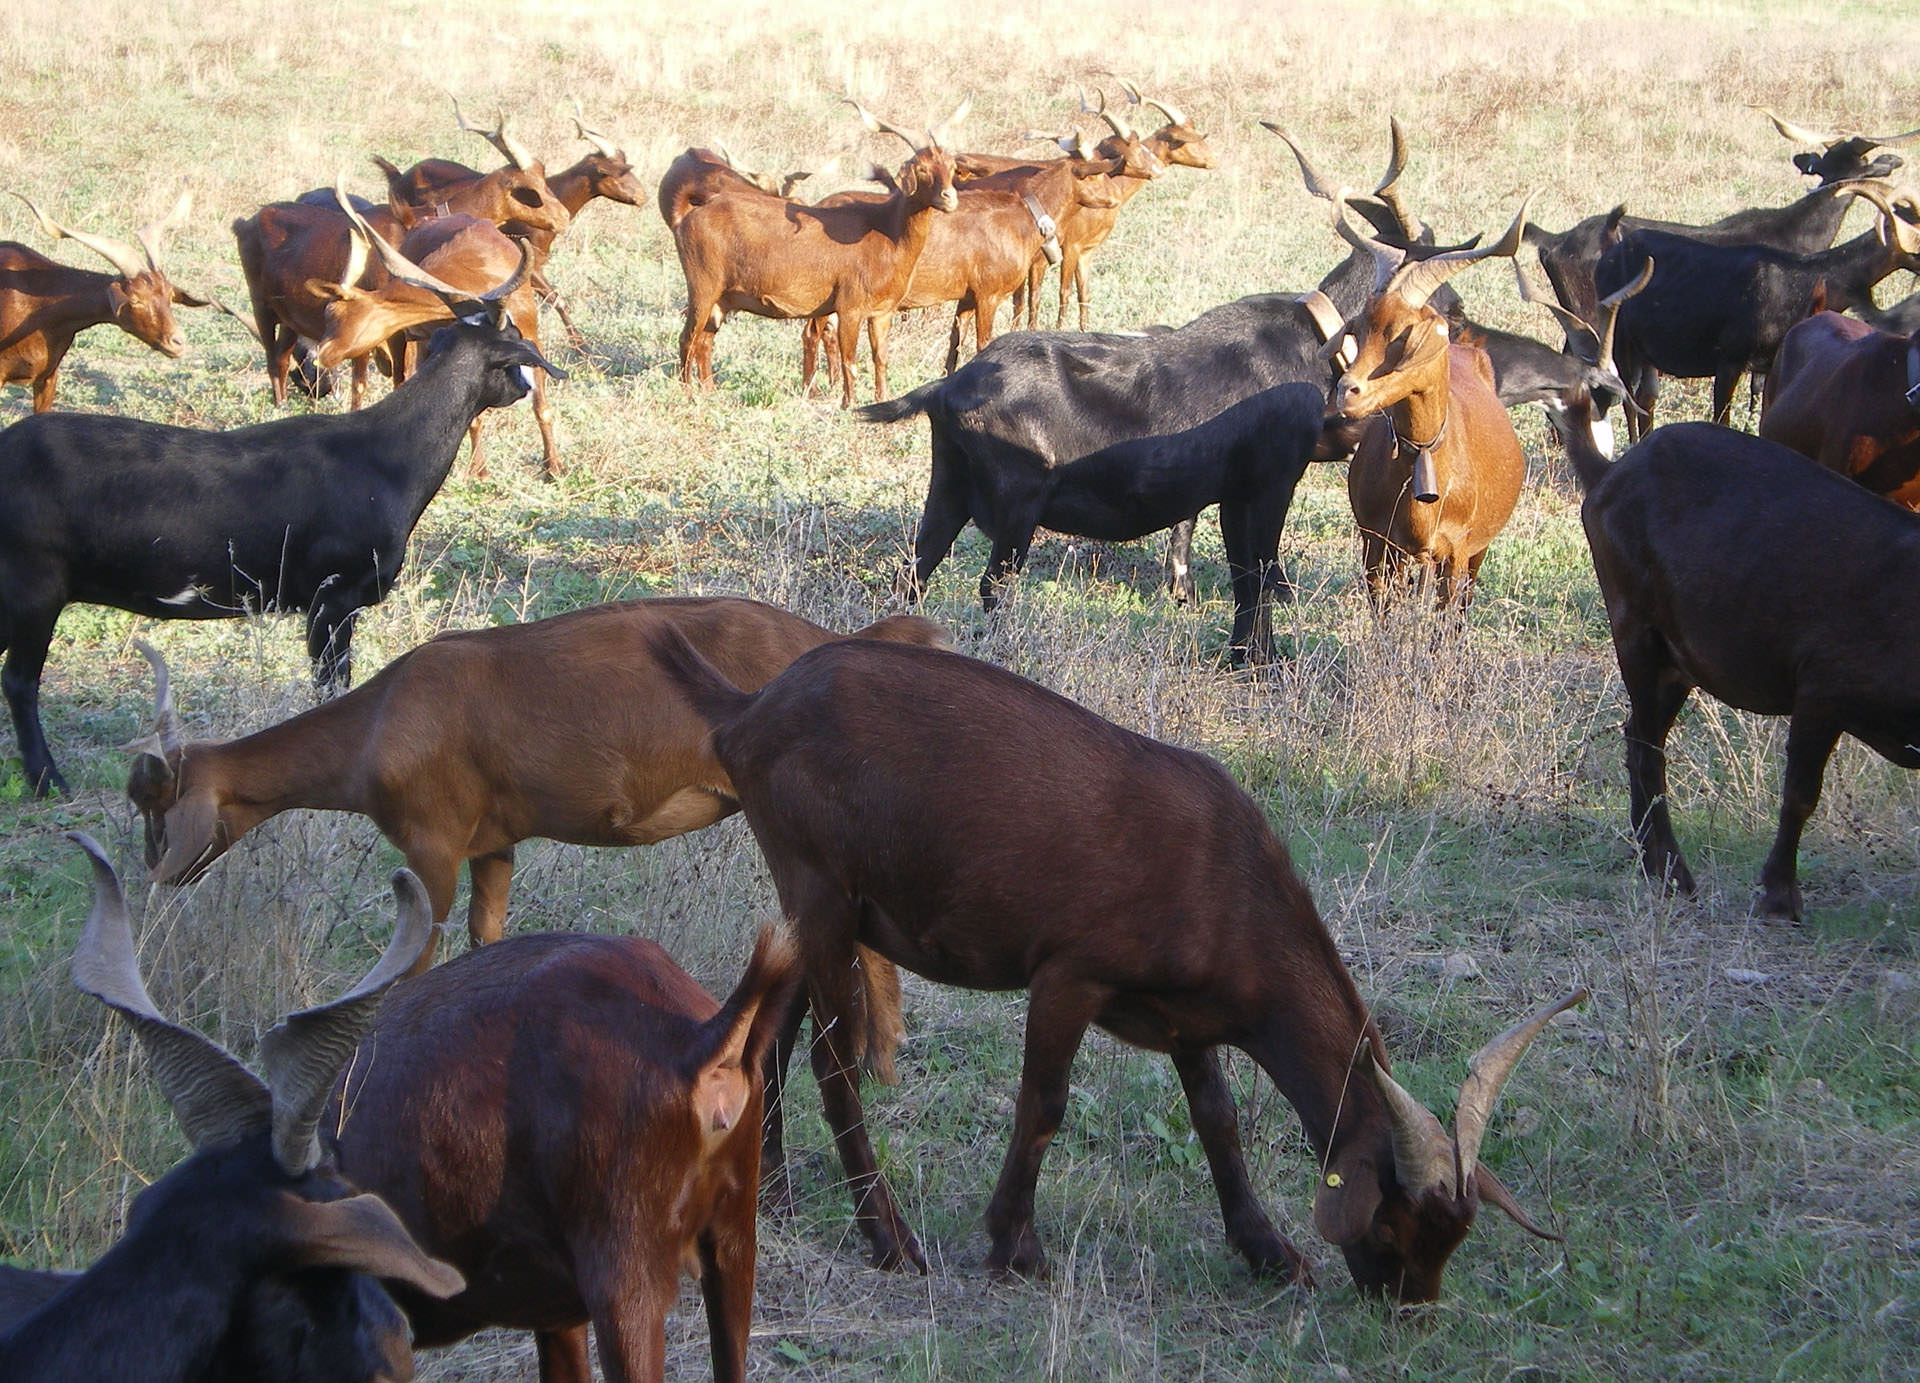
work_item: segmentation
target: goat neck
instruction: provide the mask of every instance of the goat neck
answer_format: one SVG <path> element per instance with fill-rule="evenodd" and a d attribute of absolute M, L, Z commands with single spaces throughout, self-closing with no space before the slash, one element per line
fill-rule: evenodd
<path fill-rule="evenodd" d="M 632 205 L 640 205 L 644 197 L 644 190 L 624 156 L 616 159 L 594 152 L 563 170 L 548 176 L 547 185 L 554 198 L 565 208 L 570 217 L 577 217 L 593 198 L 602 197 Z"/>

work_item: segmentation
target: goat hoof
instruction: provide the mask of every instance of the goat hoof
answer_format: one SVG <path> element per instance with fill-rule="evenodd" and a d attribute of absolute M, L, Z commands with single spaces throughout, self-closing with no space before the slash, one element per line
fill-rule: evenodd
<path fill-rule="evenodd" d="M 910 1269 L 922 1276 L 929 1275 L 928 1263 L 912 1232 L 903 1230 L 898 1238 L 888 1243 L 877 1243 L 873 1249 L 872 1263 L 875 1268 L 883 1271 L 904 1272 Z"/>
<path fill-rule="evenodd" d="M 1787 924 L 1801 924 L 1803 920 L 1802 897 L 1796 884 L 1765 886 L 1762 894 L 1754 908 L 1755 916 L 1766 921 Z"/>
<path fill-rule="evenodd" d="M 1316 1284 L 1309 1261 L 1286 1239 L 1275 1233 L 1253 1242 L 1236 1245 L 1247 1260 L 1253 1276 L 1312 1289 Z"/>
<path fill-rule="evenodd" d="M 1033 1281 L 1045 1280 L 1050 1274 L 1046 1254 L 1036 1233 L 1029 1227 L 1018 1234 L 1011 1245 L 996 1245 L 988 1254 L 985 1265 L 990 1274 L 1002 1280 L 1015 1279 Z"/>

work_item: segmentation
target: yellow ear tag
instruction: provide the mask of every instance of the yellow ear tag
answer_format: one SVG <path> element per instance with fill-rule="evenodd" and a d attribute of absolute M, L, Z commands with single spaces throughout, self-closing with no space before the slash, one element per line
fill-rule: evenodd
<path fill-rule="evenodd" d="M 1325 1184 L 1330 1188 L 1339 1188 L 1343 1183 L 1342 1177 L 1337 1173 L 1329 1173 L 1325 1179 Z"/>

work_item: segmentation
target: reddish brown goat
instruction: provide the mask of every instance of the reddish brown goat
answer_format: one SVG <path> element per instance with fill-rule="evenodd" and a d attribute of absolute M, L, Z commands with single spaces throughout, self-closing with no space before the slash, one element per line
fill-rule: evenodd
<path fill-rule="evenodd" d="M 941 147 L 941 136 L 965 110 L 966 102 L 948 120 L 926 132 L 914 132 L 866 117 L 873 126 L 904 139 L 915 152 L 896 177 L 897 189 L 881 203 L 811 208 L 761 194 L 723 193 L 687 211 L 674 235 L 690 293 L 680 347 L 681 379 L 690 387 L 713 388 L 712 343 L 724 314 L 738 310 L 775 318 L 837 317 L 837 350 L 843 370 L 842 406 L 853 406 L 852 368 L 861 327 L 867 326 L 874 362 L 876 398 L 886 398 L 886 345 L 892 313 L 904 294 L 931 230 L 933 214 L 951 212 L 958 205 L 952 156 Z"/>
<path fill-rule="evenodd" d="M 790 173 L 780 178 L 739 167 L 724 146 L 690 147 L 674 159 L 662 177 L 657 190 L 657 204 L 668 229 L 675 232 L 688 211 L 722 193 L 757 192 L 782 199 L 790 196 L 793 188 L 812 174 L 804 171 Z"/>
<path fill-rule="evenodd" d="M 520 936 L 460 958 L 397 988 L 359 1049 L 340 1098 L 339 1160 L 344 1174 L 385 1199 L 426 1246 L 463 1270 L 469 1287 L 446 1301 L 396 1288 L 419 1346 L 445 1345 L 491 1325 L 536 1331 L 541 1383 L 591 1383 L 586 1324 L 591 1322 L 606 1383 L 651 1383 L 664 1377 L 664 1324 L 683 1271 L 698 1278 L 706 1304 L 714 1377 L 728 1383 L 744 1378 L 754 1283 L 763 1065 L 799 975 L 791 939 L 772 928 L 762 930 L 745 974 L 725 1004 L 720 1006 L 657 945 L 639 938 L 577 935 Z"/>
<path fill-rule="evenodd" d="M 1821 310 L 1793 327 L 1784 339 L 1768 377 L 1759 435 L 1788 447 L 1910 509 L 1920 509 L 1920 329 L 1903 338 L 1841 314 Z"/>
<path fill-rule="evenodd" d="M 184 193 L 168 217 L 137 230 L 140 249 L 103 236 L 73 230 L 52 220 L 32 201 L 17 193 L 50 239 L 69 238 L 106 258 L 116 271 L 110 274 L 69 267 L 17 242 L 0 242 L 0 384 L 17 383 L 30 388 L 35 413 L 52 409 L 61 365 L 77 334 L 92 326 L 109 322 L 168 357 L 177 358 L 187 349 L 172 312 L 173 305 L 206 306 L 209 300 L 188 294 L 171 283 L 159 265 L 165 234 L 188 215 L 191 198 Z"/>
<path fill-rule="evenodd" d="M 1386 1050 L 1310 898 L 1259 806 L 1211 759 L 1126 731 L 1003 669 L 943 651 L 854 642 L 814 650 L 756 695 L 735 691 L 685 641 L 673 638 L 661 657 L 713 727 L 713 743 L 766 858 L 799 943 L 817 1032 L 812 1063 L 875 1264 L 926 1269 L 923 1255 L 880 1174 L 867 1138 L 851 1044 L 844 1039 L 858 1012 L 854 961 L 864 945 L 942 984 L 1030 991 L 1023 1069 L 1010 1148 L 987 1212 L 992 1269 L 1036 1274 L 1045 1258 L 1033 1221 L 1038 1166 L 1066 1111 L 1071 1064 L 1089 1025 L 1173 1058 L 1220 1197 L 1228 1239 L 1256 1269 L 1306 1279 L 1307 1261 L 1271 1224 L 1246 1177 L 1234 1104 L 1215 1049 L 1234 1045 L 1250 1054 L 1297 1109 L 1318 1163 L 1315 1226 L 1343 1251 L 1360 1287 L 1414 1303 L 1436 1298 L 1445 1263 L 1486 1199 L 1540 1234 L 1477 1155 L 1494 1099 L 1525 1045 L 1567 1001 L 1546 1009 L 1481 1052 L 1460 1095 L 1455 1138 L 1389 1077 Z M 802 1013 L 794 1003 L 769 1075 L 769 1158 L 778 1161 L 781 1067 Z"/>
<path fill-rule="evenodd" d="M 1349 499 L 1362 536 L 1364 569 L 1376 605 L 1387 596 L 1390 583 L 1407 560 L 1416 562 L 1440 605 L 1465 604 L 1487 548 L 1514 510 L 1525 475 L 1525 456 L 1495 389 L 1492 365 L 1479 346 L 1452 342 L 1446 318 L 1427 301 L 1448 278 L 1478 260 L 1515 255 L 1525 224 L 1525 205 L 1499 244 L 1408 261 L 1402 251 L 1363 236 L 1346 221 L 1344 196 L 1336 196 L 1336 224 L 1344 239 L 1375 256 L 1375 289 L 1353 329 L 1357 354 L 1333 387 L 1333 406 L 1347 419 L 1373 416 L 1356 449 L 1348 474 Z"/>
<path fill-rule="evenodd" d="M 533 232 L 556 237 L 570 226 L 571 214 L 550 188 L 542 162 L 508 132 L 504 114 L 492 130 L 468 122 L 455 99 L 454 108 L 460 130 L 486 138 L 508 161 L 507 166 L 476 177 L 469 167 L 447 160 L 425 160 L 403 173 L 394 164 L 376 156 L 374 161 L 386 175 L 393 212 L 407 226 L 436 215 L 465 214 L 488 220 L 501 227 L 514 222 Z"/>
<path fill-rule="evenodd" d="M 709 825 L 737 810 L 724 774 L 704 745 L 705 724 L 656 662 L 648 631 L 674 627 L 741 685 L 762 686 L 802 652 L 839 636 L 795 615 L 755 601 L 719 597 L 647 599 L 604 605 L 529 623 L 441 635 L 397 659 L 366 684 L 281 724 L 228 742 L 184 742 L 159 656 L 156 729 L 133 763 L 127 792 L 146 819 L 148 862 L 158 883 L 189 883 L 256 824 L 294 807 L 349 811 L 369 816 L 426 885 L 438 923 L 450 912 L 462 862 L 472 882 L 467 924 L 476 946 L 502 935 L 516 843 L 534 836 L 603 847 L 649 844 Z M 895 615 L 852 636 L 935 644 L 945 639 L 938 626 L 917 617 Z"/>
<path fill-rule="evenodd" d="M 597 197 L 637 207 L 645 192 L 625 153 L 604 134 L 585 125 L 583 114 L 576 114 L 575 123 L 579 137 L 593 147 L 593 151 L 564 170 L 546 176 L 546 187 L 568 215 L 568 225 Z M 575 347 L 585 349 L 586 341 L 571 318 L 563 298 L 546 277 L 545 266 L 559 232 L 543 223 L 544 218 L 522 219 L 517 213 L 499 224 L 504 233 L 527 242 L 534 256 L 533 290 L 542 302 L 554 308 Z M 408 176 L 409 211 L 447 205 L 490 176 L 458 163 L 431 159 L 415 166 Z"/>

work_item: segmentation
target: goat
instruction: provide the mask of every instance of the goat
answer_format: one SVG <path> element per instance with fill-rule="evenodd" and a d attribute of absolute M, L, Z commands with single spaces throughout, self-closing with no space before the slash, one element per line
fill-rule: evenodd
<path fill-rule="evenodd" d="M 1602 256 L 1594 274 L 1597 291 L 1608 295 L 1638 274 L 1649 257 L 1660 266 L 1645 291 L 1624 305 L 1619 316 L 1616 362 L 1636 401 L 1628 424 L 1636 439 L 1650 424 L 1661 376 L 1713 379 L 1713 420 L 1725 423 L 1742 373 L 1765 373 L 1789 328 L 1802 317 L 1816 287 L 1824 286 L 1827 304 L 1837 309 L 1872 300 L 1872 287 L 1899 268 L 1920 269 L 1920 230 L 1897 215 L 1878 183 L 1853 183 L 1848 193 L 1871 201 L 1880 210 L 1882 226 L 1828 250 L 1799 255 L 1758 245 L 1714 245 L 1652 230 L 1630 231 Z"/>
<path fill-rule="evenodd" d="M 7 656 L 0 683 L 9 705 L 27 780 L 37 794 L 67 789 L 46 744 L 37 709 L 40 678 L 59 612 L 72 601 L 111 605 L 152 618 L 232 618 L 257 608 L 306 611 L 307 648 L 322 688 L 350 681 L 352 626 L 360 610 L 383 599 L 400 573 L 410 532 L 450 471 L 462 437 L 480 413 L 524 398 L 534 369 L 560 373 L 506 321 L 486 316 L 526 280 L 524 258 L 519 272 L 479 302 L 462 302 L 460 319 L 436 335 L 418 375 L 377 404 L 357 413 L 292 417 L 223 433 L 104 415 L 40 414 L 0 431 L 0 553 L 0 644 Z"/>
<path fill-rule="evenodd" d="M 505 114 L 498 114 L 493 130 L 467 121 L 455 97 L 453 105 L 460 130 L 482 136 L 508 160 L 507 166 L 483 175 L 450 160 L 425 160 L 403 173 L 391 162 L 377 156 L 373 160 L 387 178 L 390 204 L 395 214 L 408 228 L 429 216 L 460 213 L 488 220 L 502 227 L 515 223 L 529 233 L 546 237 L 547 246 L 571 224 L 571 213 L 550 187 L 542 162 L 508 132 Z"/>
<path fill-rule="evenodd" d="M 1860 318 L 1883 331 L 1904 336 L 1920 330 L 1920 293 L 1914 293 L 1884 309 L 1869 303 L 1856 304 L 1853 310 Z"/>
<path fill-rule="evenodd" d="M 676 231 L 688 211 L 722 193 L 756 191 L 781 199 L 789 198 L 795 185 L 813 175 L 810 171 L 796 171 L 779 178 L 737 166 L 730 152 L 716 142 L 713 147 L 690 147 L 675 158 L 663 175 L 657 188 L 657 204 L 669 231 Z"/>
<path fill-rule="evenodd" d="M 184 742 L 162 660 L 150 652 L 157 679 L 154 731 L 138 745 L 126 791 L 146 822 L 147 861 L 159 883 L 188 884 L 259 822 L 293 808 L 354 811 L 369 816 L 426 885 L 436 924 L 447 919 L 463 861 L 472 884 L 467 923 L 475 946 L 497 940 L 503 931 L 515 844 L 535 836 L 604 847 L 649 844 L 709 825 L 735 810 L 722 773 L 702 745 L 704 726 L 658 665 L 645 636 L 650 629 L 674 626 L 741 685 L 761 686 L 805 650 L 838 637 L 806 620 L 761 602 L 717 597 L 644 599 L 594 607 L 528 623 L 440 635 L 396 659 L 361 688 L 255 734 L 223 742 Z M 899 615 L 852 636 L 938 643 L 946 636 L 929 621 Z"/>
<path fill-rule="evenodd" d="M 1696 888 L 1670 825 L 1665 746 L 1668 732 L 1693 687 L 1750 713 L 1790 717 L 1779 829 L 1760 873 L 1759 915 L 1799 920 L 1804 910 L 1795 861 L 1802 829 L 1818 802 L 1826 762 L 1844 732 L 1900 767 L 1920 769 L 1920 646 L 1905 615 L 1920 584 L 1920 518 L 1774 442 L 1700 422 L 1658 428 L 1611 466 L 1598 456 L 1572 454 L 1587 494 L 1581 511 L 1630 707 L 1624 730 L 1632 825 L 1646 877 L 1687 894 Z M 1782 554 L 1818 554 L 1818 560 L 1783 572 Z"/>
<path fill-rule="evenodd" d="M 1492 365 L 1479 347 L 1453 341 L 1446 319 L 1429 304 L 1435 289 L 1466 266 L 1489 257 L 1513 257 L 1521 243 L 1526 205 L 1500 242 L 1490 247 L 1449 253 L 1410 263 L 1402 251 L 1359 235 L 1346 221 L 1344 198 L 1336 198 L 1336 226 L 1344 239 L 1376 256 L 1376 285 L 1355 331 L 1356 355 L 1334 386 L 1333 405 L 1344 418 L 1374 417 L 1358 443 L 1348 474 L 1349 499 L 1362 536 L 1363 564 L 1376 606 L 1387 594 L 1388 583 L 1409 558 L 1421 567 L 1442 606 L 1470 603 L 1471 587 L 1488 546 L 1512 513 L 1525 477 L 1525 456 L 1494 388 Z"/>
<path fill-rule="evenodd" d="M 1607 227 L 1611 216 L 1620 215 L 1622 231 L 1653 230 L 1715 244 L 1756 244 L 1804 255 L 1830 247 L 1843 221 L 1847 204 L 1842 194 L 1853 180 L 1889 177 L 1903 162 L 1890 152 L 1869 158 L 1877 148 L 1909 139 L 1920 130 L 1889 137 L 1845 136 L 1830 140 L 1788 124 L 1763 109 L 1784 136 L 1801 143 L 1824 146 L 1821 154 L 1796 154 L 1793 164 L 1819 183 L 1812 191 L 1784 207 L 1743 209 L 1704 226 L 1624 216 L 1624 207 L 1585 218 L 1564 232 L 1552 233 L 1530 223 L 1525 234 L 1563 307 L 1590 321 L 1601 295 L 1593 276 L 1601 255 L 1608 248 Z"/>
<path fill-rule="evenodd" d="M 1229 646 L 1233 662 L 1272 660 L 1270 600 L 1279 583 L 1278 541 L 1288 503 L 1321 437 L 1324 396 L 1315 385 L 1282 384 L 1244 398 L 1195 426 L 1175 433 L 1119 441 L 1051 467 L 1031 452 L 1006 451 L 978 464 L 962 453 L 936 453 L 908 582 L 915 600 L 970 517 L 994 543 L 980 586 L 981 600 L 990 613 L 999 602 L 1002 583 L 1022 568 L 1036 527 L 1112 542 L 1157 533 L 1217 502 L 1235 606 Z"/>
<path fill-rule="evenodd" d="M 457 959 L 400 987 L 363 1041 L 340 1095 L 339 1160 L 346 1176 L 389 1201 L 426 1247 L 466 1273 L 468 1289 L 445 1300 L 401 1290 L 417 1347 L 443 1346 L 490 1325 L 536 1331 L 542 1383 L 591 1379 L 586 1325 L 590 1320 L 608 1383 L 662 1379 L 665 1323 L 682 1270 L 698 1278 L 705 1301 L 715 1379 L 743 1380 L 753 1295 L 765 1062 L 798 980 L 798 955 L 785 933 L 764 927 L 739 985 L 720 1006 L 656 944 L 636 937 L 545 935 L 516 937 Z"/>
<path fill-rule="evenodd" d="M 101 846 L 83 834 L 68 834 L 89 855 L 94 875 L 94 906 L 72 962 L 75 984 L 131 1021 L 155 1078 L 193 1148 L 193 1154 L 135 1198 L 121 1239 L 83 1274 L 27 1274 L 10 1293 L 25 1311 L 0 1325 L 0 1376 L 39 1383 L 108 1379 L 130 1383 L 234 1383 L 261 1378 L 316 1383 L 371 1383 L 413 1376 L 405 1323 L 378 1279 L 434 1299 L 452 1296 L 467 1285 L 457 1269 L 425 1253 L 382 1199 L 358 1190 L 323 1158 L 317 1131 L 326 1096 L 386 992 L 428 940 L 431 927 L 420 885 L 402 870 L 394 879 L 398 916 L 393 938 L 377 966 L 339 1001 L 287 1016 L 262 1039 L 264 1083 L 217 1044 L 161 1016 L 138 974 L 135 946 L 121 885 Z"/>
<path fill-rule="evenodd" d="M 111 322 L 136 339 L 171 358 L 179 358 L 187 348 L 172 311 L 174 306 L 206 306 L 212 300 L 185 292 L 171 283 L 159 264 L 165 235 L 188 216 L 192 198 L 184 192 L 168 216 L 136 230 L 139 250 L 119 240 L 73 229 L 56 222 L 23 194 L 16 193 L 51 240 L 72 239 L 106 259 L 116 272 L 108 274 L 65 266 L 15 241 L 0 242 L 0 347 L 0 384 L 19 383 L 31 389 L 33 412 L 44 413 L 53 408 L 59 369 L 77 334 L 92 326 Z"/>
<path fill-rule="evenodd" d="M 565 212 L 567 226 L 597 197 L 638 207 L 645 192 L 626 154 L 607 135 L 584 124 L 584 112 L 575 100 L 577 136 L 594 150 L 560 172 L 545 175 L 546 188 Z M 586 340 L 573 321 L 562 296 L 545 275 L 545 265 L 559 233 L 540 215 L 524 220 L 510 204 L 508 218 L 497 223 L 506 235 L 525 241 L 534 255 L 533 288 L 541 302 L 554 308 L 575 349 L 586 349 Z M 450 205 L 470 187 L 491 176 L 457 163 L 431 159 L 416 166 L 405 178 L 409 209 Z"/>
<path fill-rule="evenodd" d="M 1830 311 L 1819 311 L 1788 331 L 1769 373 L 1759 436 L 1788 447 L 1910 509 L 1920 509 L 1920 326 L 1903 338 Z"/>
<path fill-rule="evenodd" d="M 1259 807 L 1212 759 L 1132 733 L 1008 671 L 948 652 L 855 642 L 813 650 L 757 694 L 737 692 L 682 640 L 662 654 L 713 727 L 713 743 L 768 863 L 801 952 L 816 1031 L 812 1062 L 875 1266 L 925 1268 L 925 1260 L 880 1174 L 867 1139 L 848 1027 L 858 1010 L 856 949 L 865 945 L 940 983 L 1030 991 L 1023 1072 L 1009 1151 L 987 1212 L 992 1270 L 1038 1274 L 1046 1256 L 1031 1220 L 1039 1160 L 1065 1115 L 1071 1063 L 1089 1024 L 1174 1059 L 1219 1195 L 1229 1241 L 1255 1269 L 1308 1279 L 1305 1257 L 1273 1228 L 1246 1177 L 1232 1097 L 1217 1062 L 1222 1043 L 1247 1051 L 1296 1107 L 1320 1169 L 1314 1224 L 1342 1250 L 1359 1286 L 1412 1303 L 1435 1299 L 1446 1259 L 1465 1236 L 1483 1197 L 1542 1235 L 1476 1156 L 1492 1102 L 1525 1045 L 1571 997 L 1512 1030 L 1478 1056 L 1456 1113 L 1457 1142 L 1388 1076 L 1386 1049 L 1282 845 Z M 780 1090 L 803 1005 L 790 1007 L 768 1078 L 768 1160 L 781 1167 Z M 994 782 L 1012 796 L 964 791 L 973 782 Z"/>
<path fill-rule="evenodd" d="M 1031 457 L 1052 468 L 1121 442 L 1185 432 L 1257 392 L 1287 383 L 1307 383 L 1326 391 L 1333 377 L 1325 343 L 1364 305 L 1372 258 L 1354 250 L 1311 294 L 1255 294 L 1215 308 L 1174 331 L 1133 334 L 1018 333 L 997 338 L 954 374 L 857 413 L 864 421 L 889 423 L 925 413 L 930 425 L 933 475 L 999 474 Z M 1176 525 L 1172 544 L 1174 596 L 1190 602 L 1194 589 L 1187 558 L 1192 523 Z M 1398 132 L 1385 189 L 1398 178 L 1405 161 Z M 1287 599 L 1293 591 L 1283 567 L 1275 569 L 1276 595 Z M 1457 305 L 1458 297 L 1443 286 L 1434 297 L 1435 306 Z M 916 553 L 932 551 L 932 534 L 916 539 Z M 1434 246 L 1415 246 L 1408 253 L 1417 256 L 1441 252 Z M 1291 504 L 1291 493 L 1277 507 L 1281 522 Z"/>
<path fill-rule="evenodd" d="M 909 131 L 860 113 L 872 127 L 898 136 L 915 151 L 897 177 L 897 189 L 882 203 L 812 208 L 759 194 L 722 193 L 687 211 L 675 228 L 675 241 L 690 293 L 680 345 L 680 374 L 687 387 L 713 388 L 712 342 L 724 313 L 737 310 L 777 318 L 837 316 L 836 348 L 843 371 L 842 406 L 853 406 L 853 364 L 862 325 L 867 327 L 874 366 L 876 398 L 886 398 L 886 342 L 893 310 L 904 294 L 931 229 L 931 217 L 957 207 L 952 156 L 941 147 L 941 138 L 965 114 L 970 97 L 947 120 L 925 132 Z"/>

